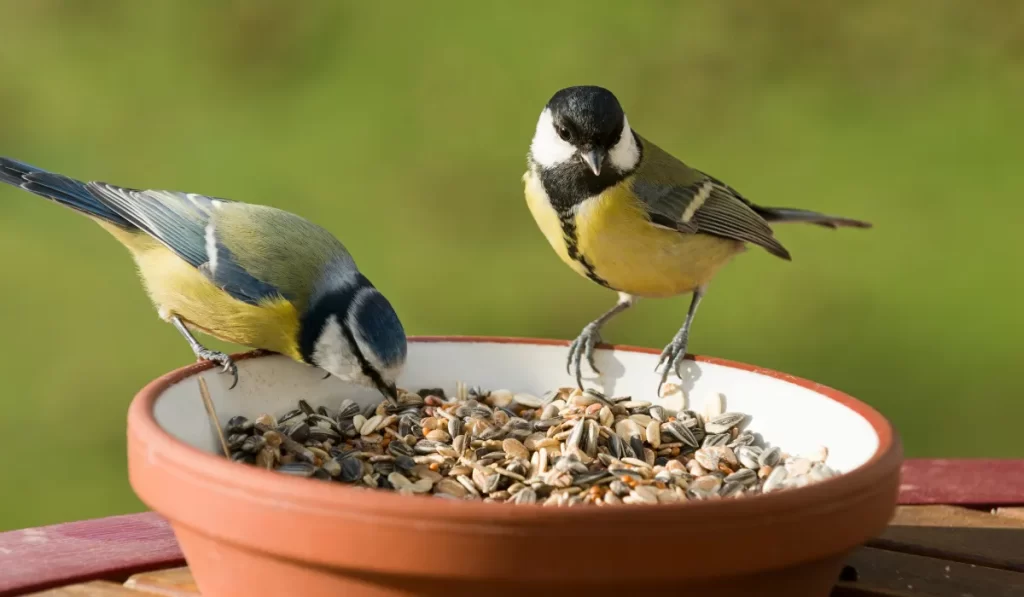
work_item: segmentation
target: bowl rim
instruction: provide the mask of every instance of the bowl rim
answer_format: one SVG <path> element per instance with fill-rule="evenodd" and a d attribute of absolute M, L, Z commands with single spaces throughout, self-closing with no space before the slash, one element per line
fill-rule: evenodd
<path fill-rule="evenodd" d="M 577 524 L 596 515 L 609 524 L 632 523 L 645 517 L 691 514 L 700 517 L 722 515 L 733 521 L 724 526 L 737 526 L 750 516 L 775 516 L 779 522 L 799 519 L 808 512 L 839 511 L 852 499 L 859 501 L 886 489 L 886 478 L 894 472 L 898 473 L 903 458 L 901 440 L 890 422 L 875 409 L 839 390 L 793 375 L 762 367 L 715 357 L 687 353 L 687 359 L 759 374 L 801 386 L 849 408 L 869 422 L 878 439 L 878 447 L 868 460 L 848 472 L 805 487 L 735 499 L 692 501 L 637 507 L 623 504 L 593 508 L 554 508 L 464 500 L 443 500 L 427 495 L 399 495 L 392 492 L 311 481 L 236 463 L 176 439 L 158 424 L 154 415 L 155 402 L 169 387 L 217 366 L 213 363 L 202 361 L 175 369 L 147 383 L 132 400 L 127 414 L 129 453 L 144 446 L 147 455 L 159 454 L 160 460 L 177 469 L 173 474 L 195 478 L 205 487 L 249 499 L 260 502 L 287 500 L 293 512 L 330 510 L 330 517 L 390 524 L 421 515 L 428 510 L 432 519 L 442 523 L 516 527 L 556 523 Z M 409 336 L 409 343 L 472 343 L 567 346 L 569 341 L 542 338 L 464 335 Z M 601 343 L 596 348 L 656 355 L 660 350 L 628 345 Z M 236 361 L 279 355 L 262 349 L 232 354 Z M 142 500 L 150 506 L 150 497 L 139 491 L 133 478 L 129 481 Z M 523 517 L 525 507 L 532 511 Z"/>

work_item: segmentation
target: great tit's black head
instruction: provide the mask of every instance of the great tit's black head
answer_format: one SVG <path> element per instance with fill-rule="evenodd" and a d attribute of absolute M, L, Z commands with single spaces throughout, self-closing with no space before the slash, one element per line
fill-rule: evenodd
<path fill-rule="evenodd" d="M 299 349 L 303 360 L 341 379 L 375 388 L 388 398 L 397 400 L 396 379 L 404 366 L 407 353 L 407 339 L 402 325 L 390 302 L 361 274 L 347 272 L 333 279 L 327 278 L 327 284 L 316 292 L 301 320 L 299 336 Z"/>
<path fill-rule="evenodd" d="M 610 167 L 621 173 L 632 171 L 639 161 L 639 151 L 625 114 L 618 100 L 612 92 L 599 86 L 575 86 L 562 89 L 553 95 L 542 112 L 531 148 L 531 158 L 543 168 L 549 169 L 577 162 L 585 166 L 594 177 L 600 177 L 604 169 Z"/>

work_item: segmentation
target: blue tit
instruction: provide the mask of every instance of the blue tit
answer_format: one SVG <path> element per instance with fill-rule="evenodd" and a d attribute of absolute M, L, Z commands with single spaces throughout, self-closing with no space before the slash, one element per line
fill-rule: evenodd
<path fill-rule="evenodd" d="M 405 331 L 391 304 L 359 270 L 343 244 L 324 229 L 296 215 L 275 208 L 189 193 L 163 190 L 138 190 L 100 182 L 83 182 L 6 158 L 0 158 L 0 180 L 86 214 L 130 250 L 145 288 L 161 319 L 172 324 L 185 338 L 197 358 L 218 363 L 233 376 L 232 389 L 238 381 L 237 368 L 228 355 L 205 348 L 191 334 L 195 330 L 224 341 L 286 355 L 296 361 L 317 367 L 343 380 L 376 389 L 389 399 L 397 400 L 395 383 L 408 355 Z"/>
<path fill-rule="evenodd" d="M 598 86 L 580 86 L 561 89 L 551 97 L 539 116 L 527 158 L 528 169 L 523 178 L 526 203 L 541 231 L 562 261 L 581 275 L 620 294 L 616 305 L 586 326 L 570 346 L 566 370 L 574 368 L 577 385 L 582 389 L 582 359 L 597 373 L 593 360 L 594 345 L 601 342 L 600 330 L 611 318 L 629 308 L 639 297 L 669 297 L 692 292 L 692 300 L 682 326 L 662 352 L 656 370 L 663 366 L 659 390 L 672 370 L 678 374 L 685 358 L 689 333 L 696 310 L 713 276 L 750 243 L 788 261 L 791 255 L 775 237 L 770 224 L 801 221 L 829 228 L 845 227 L 870 228 L 866 222 L 798 209 L 757 206 L 721 181 L 680 161 L 633 130 L 615 94 Z"/>

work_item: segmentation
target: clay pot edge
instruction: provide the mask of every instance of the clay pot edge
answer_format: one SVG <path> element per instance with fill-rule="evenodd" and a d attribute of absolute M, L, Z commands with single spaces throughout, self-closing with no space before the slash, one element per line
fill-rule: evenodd
<path fill-rule="evenodd" d="M 599 515 L 603 525 L 639 523 L 645 516 L 662 520 L 665 515 L 689 513 L 709 518 L 717 516 L 740 525 L 745 517 L 782 516 L 802 517 L 810 510 L 837 509 L 845 496 L 882 481 L 899 468 L 902 460 L 902 446 L 892 426 L 873 408 L 833 388 L 785 373 L 714 357 L 687 355 L 693 360 L 758 373 L 810 389 L 846 406 L 867 420 L 878 436 L 879 445 L 872 457 L 861 466 L 835 478 L 800 489 L 734 500 L 723 500 L 657 505 L 638 508 L 626 505 L 602 507 L 599 513 L 587 508 L 547 508 L 537 505 L 528 517 L 523 517 L 523 506 L 473 502 L 451 502 L 424 496 L 404 496 L 325 484 L 321 485 L 234 463 L 178 441 L 160 427 L 153 417 L 153 407 L 156 400 L 167 388 L 213 367 L 212 363 L 200 362 L 171 371 L 147 384 L 136 396 L 130 407 L 128 418 L 129 443 L 142 442 L 150 454 L 157 453 L 181 471 L 204 479 L 203 484 L 226 493 L 264 494 L 270 500 L 280 497 L 302 507 L 318 511 L 328 510 L 337 517 L 379 518 L 382 524 L 392 524 L 401 519 L 418 518 L 427 508 L 438 525 L 483 523 L 490 526 L 501 524 L 517 527 L 541 525 L 554 530 L 561 522 L 572 525 Z M 410 342 L 456 342 L 507 343 L 568 346 L 566 341 L 542 339 L 468 336 L 423 336 L 409 338 Z M 633 346 L 601 344 L 602 348 L 659 355 L 657 350 Z M 257 350 L 233 355 L 238 361 L 272 355 L 268 351 Z"/>

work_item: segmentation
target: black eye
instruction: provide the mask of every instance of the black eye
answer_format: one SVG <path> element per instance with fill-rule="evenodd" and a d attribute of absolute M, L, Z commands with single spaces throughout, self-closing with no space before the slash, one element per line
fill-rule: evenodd
<path fill-rule="evenodd" d="M 555 129 L 560 138 L 565 141 L 570 141 L 570 135 L 569 131 L 566 127 L 559 125 L 555 125 Z"/>

